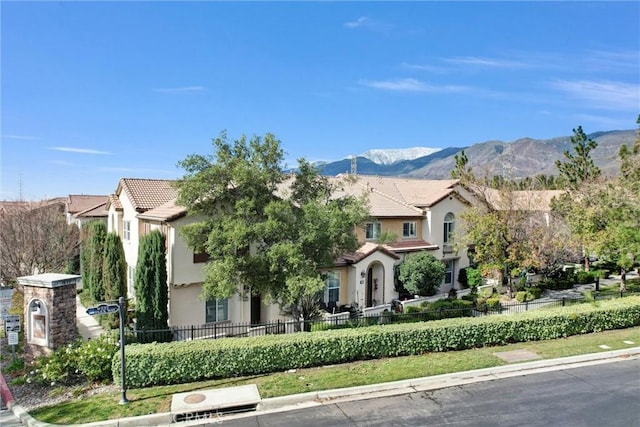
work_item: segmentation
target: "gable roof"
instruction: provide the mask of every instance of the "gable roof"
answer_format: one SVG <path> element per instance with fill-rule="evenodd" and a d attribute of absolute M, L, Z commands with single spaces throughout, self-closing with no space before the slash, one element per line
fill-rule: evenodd
<path fill-rule="evenodd" d="M 399 259 L 400 257 L 396 254 L 384 246 L 371 242 L 367 242 L 358 249 L 353 253 L 344 254 L 334 261 L 334 266 L 344 266 L 354 264 L 359 262 L 366 258 L 372 254 L 379 251 L 394 259 Z"/>
<path fill-rule="evenodd" d="M 102 202 L 94 206 L 88 208 L 75 214 L 76 218 L 86 218 L 105 217 L 108 215 L 108 211 L 106 210 L 106 206 L 109 198 L 105 198 Z"/>
<path fill-rule="evenodd" d="M 138 218 L 147 220 L 169 222 L 185 216 L 187 213 L 187 208 L 176 204 L 176 199 L 173 199 L 157 207 L 137 215 Z"/>
<path fill-rule="evenodd" d="M 123 191 L 131 202 L 135 210 L 139 212 L 143 212 L 157 207 L 177 197 L 178 193 L 177 189 L 171 184 L 175 181 L 169 180 L 153 179 L 121 178 L 118 185 L 115 195 L 119 196 Z"/>
<path fill-rule="evenodd" d="M 355 195 L 366 193 L 369 198 L 372 216 L 393 216 L 393 208 L 389 205 L 389 201 L 396 205 L 395 210 L 401 216 L 407 216 L 411 209 L 416 217 L 424 215 L 423 208 L 430 208 L 450 195 L 457 195 L 456 188 L 460 180 L 434 180 L 363 175 L 351 176 L 346 181 L 344 176 L 339 175 L 332 180 L 342 179 L 345 183 L 344 188 L 345 192 Z M 376 199 L 374 194 L 382 195 L 384 199 Z M 404 208 L 399 210 L 399 205 Z M 390 208 L 392 212 L 387 212 Z"/>
<path fill-rule="evenodd" d="M 68 195 L 66 202 L 66 209 L 67 213 L 74 214 L 88 209 L 96 206 L 99 204 L 106 204 L 108 196 L 106 195 Z"/>

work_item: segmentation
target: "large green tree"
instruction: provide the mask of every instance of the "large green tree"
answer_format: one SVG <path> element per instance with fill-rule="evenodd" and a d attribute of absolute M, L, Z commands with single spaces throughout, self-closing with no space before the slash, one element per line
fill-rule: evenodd
<path fill-rule="evenodd" d="M 431 254 L 427 252 L 421 252 L 408 255 L 398 267 L 398 278 L 406 290 L 415 295 L 426 296 L 434 295 L 445 277 L 445 265 Z"/>
<path fill-rule="evenodd" d="M 136 295 L 136 328 L 140 331 L 166 331 L 168 327 L 168 297 L 165 242 L 165 236 L 158 230 L 152 230 L 151 232 L 141 237 L 140 241 L 134 286 Z M 170 339 L 170 335 L 164 332 L 155 332 L 151 334 L 142 332 L 138 337 L 139 341 L 166 341 Z"/>
<path fill-rule="evenodd" d="M 120 237 L 115 233 L 108 233 L 105 238 L 104 247 L 102 273 L 102 281 L 104 289 L 105 300 L 112 302 L 117 301 L 120 296 L 127 298 L 127 269 L 124 251 Z M 109 319 L 109 323 L 112 328 L 118 327 L 119 317 L 117 314 L 112 314 Z"/>
<path fill-rule="evenodd" d="M 320 176 L 310 163 L 300 159 L 296 175 L 282 173 L 284 155 L 278 139 L 271 134 L 249 138 L 243 136 L 231 143 L 224 132 L 213 140 L 214 155 L 191 155 L 178 164 L 187 172 L 177 183 L 179 191 L 178 202 L 187 208 L 190 214 L 199 220 L 184 227 L 181 234 L 196 252 L 207 252 L 211 258 L 204 267 L 205 279 L 202 292 L 206 298 L 221 298 L 228 297 L 239 291 L 264 296 L 278 302 L 283 306 L 302 303 L 325 286 L 320 269 L 332 266 L 336 257 L 343 253 L 355 250 L 357 246 L 355 230 L 367 217 L 366 199 L 345 195 L 325 177 Z"/>
<path fill-rule="evenodd" d="M 640 258 L 640 175 L 638 163 L 640 159 L 640 128 L 637 139 L 631 149 L 623 145 L 619 152 L 621 160 L 621 168 L 619 177 L 610 177 L 597 180 L 583 180 L 578 187 L 570 189 L 567 194 L 555 201 L 554 208 L 570 223 L 572 232 L 581 243 L 586 254 L 595 254 L 599 259 L 616 263 L 622 272 L 621 291 L 626 289 L 625 274 Z M 640 125 L 640 116 L 637 123 Z"/>
<path fill-rule="evenodd" d="M 600 176 L 601 172 L 594 162 L 591 153 L 597 146 L 597 142 L 587 136 L 580 125 L 577 129 L 573 129 L 573 136 L 569 139 L 572 146 L 572 151 L 564 151 L 565 162 L 556 159 L 555 163 L 559 173 L 559 178 L 564 182 L 572 189 L 577 189 L 584 183 L 592 182 Z"/>

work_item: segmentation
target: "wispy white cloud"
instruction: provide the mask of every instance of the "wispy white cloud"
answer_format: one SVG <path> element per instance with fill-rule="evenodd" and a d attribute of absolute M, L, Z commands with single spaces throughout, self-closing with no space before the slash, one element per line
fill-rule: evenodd
<path fill-rule="evenodd" d="M 104 151 L 92 149 L 79 148 L 71 147 L 50 147 L 51 150 L 65 152 L 69 152 L 83 154 L 88 154 L 105 155 L 112 154 L 112 153 Z"/>
<path fill-rule="evenodd" d="M 41 138 L 40 137 L 24 135 L 6 134 L 7 135 L 2 135 L 2 139 L 24 140 L 27 140 L 32 141 L 41 140 Z"/>
<path fill-rule="evenodd" d="M 375 32 L 379 33 L 386 34 L 394 28 L 394 26 L 388 23 L 377 20 L 372 19 L 366 16 L 361 16 L 355 20 L 346 22 L 342 25 L 348 29 L 364 29 Z"/>
<path fill-rule="evenodd" d="M 364 16 L 361 16 L 355 20 L 344 23 L 344 27 L 352 29 L 366 26 L 371 25 L 372 21 L 368 17 Z"/>
<path fill-rule="evenodd" d="M 446 67 L 439 66 L 426 64 L 414 64 L 403 62 L 401 65 L 402 68 L 413 70 L 424 71 L 435 73 L 444 73 L 448 71 Z"/>
<path fill-rule="evenodd" d="M 525 62 L 516 60 L 480 57 L 466 56 L 468 57 L 461 57 L 443 58 L 444 62 L 460 65 L 473 66 L 497 68 L 525 68 L 531 66 Z"/>
<path fill-rule="evenodd" d="M 623 82 L 605 81 L 578 80 L 574 81 L 564 80 L 558 80 L 551 83 L 552 87 L 562 92 L 571 97 L 585 101 L 589 104 L 587 106 L 611 110 L 633 111 L 637 111 L 640 101 L 640 86 Z"/>
<path fill-rule="evenodd" d="M 466 91 L 470 89 L 464 86 L 450 85 L 445 85 L 439 86 L 431 85 L 416 79 L 410 78 L 403 79 L 376 81 L 360 81 L 361 85 L 373 88 L 392 91 L 415 92 L 441 92 L 453 93 Z"/>
<path fill-rule="evenodd" d="M 205 87 L 201 86 L 185 86 L 183 87 L 161 88 L 157 88 L 151 89 L 155 92 L 162 93 L 176 94 L 181 93 L 185 93 L 200 92 L 205 90 Z"/>
<path fill-rule="evenodd" d="M 617 51 L 611 50 L 609 51 L 588 51 L 583 57 L 584 62 L 592 69 L 603 71 L 637 71 L 640 60 L 640 51 Z"/>

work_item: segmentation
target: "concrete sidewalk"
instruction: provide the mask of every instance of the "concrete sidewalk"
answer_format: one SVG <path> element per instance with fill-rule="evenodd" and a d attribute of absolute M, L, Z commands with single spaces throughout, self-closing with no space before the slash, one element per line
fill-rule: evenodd
<path fill-rule="evenodd" d="M 513 364 L 496 367 L 379 384 L 307 393 L 266 399 L 262 399 L 257 408 L 258 413 L 274 413 L 346 401 L 384 397 L 444 388 L 473 383 L 512 377 L 573 368 L 636 358 L 640 358 L 640 346 L 627 349 L 569 357 Z M 172 413 L 160 413 L 143 416 L 101 421 L 87 424 L 80 424 L 75 426 L 93 427 L 174 426 Z M 9 419 L 3 414 L 2 422 L 9 422 L 19 419 L 24 426 L 37 427 L 54 426 L 36 420 L 13 401 L 9 406 L 15 415 Z M 256 411 L 237 414 L 224 415 L 206 420 L 179 422 L 180 426 L 192 426 L 220 422 L 226 419 L 233 419 L 256 415 Z M 21 424 L 6 424 L 10 426 Z"/>
<path fill-rule="evenodd" d="M 76 323 L 78 331 L 83 340 L 86 341 L 96 338 L 105 333 L 105 330 L 100 325 L 94 317 L 87 314 L 86 309 L 81 302 L 79 296 L 76 296 Z"/>

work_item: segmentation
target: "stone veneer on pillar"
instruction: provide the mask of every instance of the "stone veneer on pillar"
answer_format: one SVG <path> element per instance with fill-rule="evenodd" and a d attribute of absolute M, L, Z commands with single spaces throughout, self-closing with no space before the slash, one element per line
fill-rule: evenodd
<path fill-rule="evenodd" d="M 18 283 L 24 288 L 24 328 L 25 350 L 27 354 L 33 357 L 50 353 L 54 350 L 74 341 L 78 338 L 76 323 L 76 288 L 81 276 L 55 273 L 46 273 L 37 275 L 18 277 Z"/>

